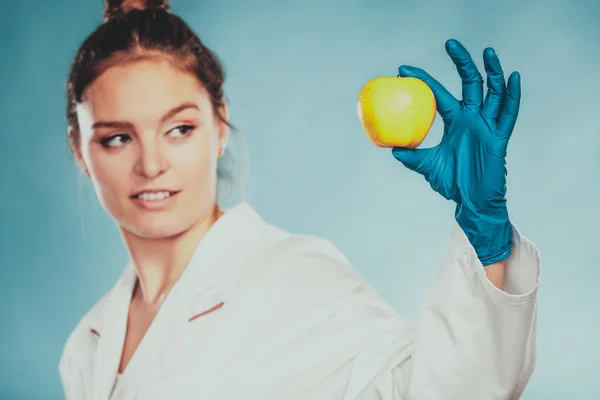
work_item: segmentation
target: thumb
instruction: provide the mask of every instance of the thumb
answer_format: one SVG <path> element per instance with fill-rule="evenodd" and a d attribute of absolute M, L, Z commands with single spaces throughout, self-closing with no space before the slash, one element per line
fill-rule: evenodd
<path fill-rule="evenodd" d="M 393 156 L 405 166 L 411 170 L 419 173 L 424 174 L 424 161 L 426 157 L 429 153 L 430 149 L 414 149 L 399 147 L 393 147 L 392 152 Z"/>

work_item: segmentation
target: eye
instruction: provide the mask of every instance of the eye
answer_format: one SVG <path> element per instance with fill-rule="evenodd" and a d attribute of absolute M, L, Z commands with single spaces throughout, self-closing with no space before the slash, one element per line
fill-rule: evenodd
<path fill-rule="evenodd" d="M 168 134 L 175 138 L 189 136 L 189 135 L 195 128 L 194 126 L 190 125 L 181 125 L 169 131 Z"/>
<path fill-rule="evenodd" d="M 127 134 L 118 134 L 102 139 L 101 142 L 102 146 L 106 148 L 119 148 L 131 140 L 131 137 Z"/>

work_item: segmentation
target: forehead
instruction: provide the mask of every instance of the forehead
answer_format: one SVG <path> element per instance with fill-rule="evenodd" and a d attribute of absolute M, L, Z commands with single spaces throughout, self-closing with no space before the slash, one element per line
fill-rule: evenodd
<path fill-rule="evenodd" d="M 185 102 L 194 102 L 201 110 L 210 106 L 210 99 L 206 90 L 195 76 L 174 67 L 170 62 L 163 60 L 140 60 L 110 67 L 103 73 L 87 88 L 84 98 L 84 108 L 93 119 L 131 119 L 148 117 L 163 113 Z"/>

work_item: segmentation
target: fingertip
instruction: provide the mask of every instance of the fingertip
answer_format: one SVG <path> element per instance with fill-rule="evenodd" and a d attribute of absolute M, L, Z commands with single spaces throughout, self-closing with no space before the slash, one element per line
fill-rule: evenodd
<path fill-rule="evenodd" d="M 455 39 L 450 39 L 446 41 L 446 43 L 445 47 L 448 54 L 450 55 L 454 54 L 455 55 L 463 53 L 468 53 L 467 49 L 466 48 L 462 43 Z"/>
<path fill-rule="evenodd" d="M 391 151 L 393 156 L 395 157 L 397 154 L 402 152 L 403 148 L 401 147 L 396 146 L 391 149 Z"/>
<path fill-rule="evenodd" d="M 458 43 L 459 44 L 458 40 L 454 39 L 455 38 L 451 38 L 447 40 L 445 44 L 446 49 L 457 47 Z"/>
<path fill-rule="evenodd" d="M 520 74 L 516 71 L 512 73 L 511 74 L 508 81 L 507 88 L 509 96 L 515 100 L 519 100 L 521 93 L 521 85 Z"/>
<path fill-rule="evenodd" d="M 415 75 L 415 67 L 410 66 L 406 65 L 403 65 L 398 68 L 398 71 L 401 76 L 410 76 Z"/>
<path fill-rule="evenodd" d="M 486 47 L 483 52 L 484 57 L 491 57 L 496 56 L 496 54 L 495 50 L 491 47 Z"/>
<path fill-rule="evenodd" d="M 412 149 L 401 147 L 395 146 L 397 147 L 393 147 L 391 152 L 393 156 L 396 160 L 401 162 L 406 165 L 409 164 L 411 160 L 414 155 Z"/>
<path fill-rule="evenodd" d="M 514 71 L 511 75 L 510 78 L 511 86 L 513 90 L 520 90 L 521 82 L 521 77 L 519 72 L 518 71 Z"/>

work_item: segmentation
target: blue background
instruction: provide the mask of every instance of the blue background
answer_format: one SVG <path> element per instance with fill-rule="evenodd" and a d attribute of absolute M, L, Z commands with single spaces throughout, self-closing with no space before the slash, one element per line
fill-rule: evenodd
<path fill-rule="evenodd" d="M 317 1 L 213 1 L 173 0 L 173 11 L 183 16 L 223 61 L 228 73 L 226 91 L 233 123 L 244 133 L 250 159 L 247 199 L 267 220 L 288 230 L 327 237 L 343 250 L 355 266 L 403 316 L 415 318 L 428 288 L 441 264 L 453 225 L 453 206 L 431 190 L 426 182 L 396 161 L 388 151 L 370 145 L 356 117 L 356 97 L 364 82 L 379 75 L 395 75 L 401 63 L 423 67 L 459 97 L 460 80 L 443 47 L 447 38 L 457 38 L 469 49 L 483 72 L 481 53 L 487 45 L 495 48 L 507 74 L 516 69 L 522 74 L 522 110 L 508 150 L 508 205 L 513 222 L 541 249 L 544 266 L 539 301 L 538 362 L 523 399 L 600 399 L 597 369 L 600 353 L 598 341 L 600 297 L 600 155 L 600 77 L 600 3 L 591 1 L 394 1 L 372 0 Z M 99 205 L 92 188 L 67 154 L 64 88 L 69 65 L 79 43 L 101 21 L 102 2 L 98 0 L 22 1 L 3 2 L 0 24 L 1 49 L 0 218 L 0 399 L 60 399 L 62 395 L 57 366 L 64 341 L 81 316 L 115 283 L 128 256 L 114 225 Z M 423 146 L 435 145 L 441 137 L 442 126 L 439 116 Z"/>

